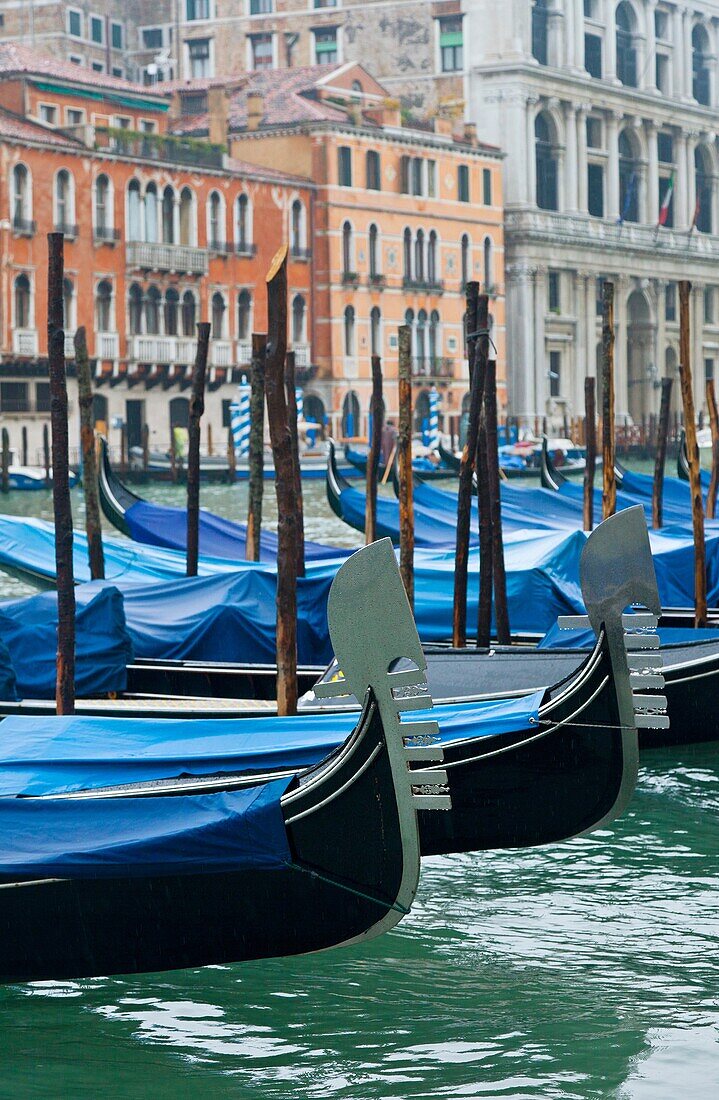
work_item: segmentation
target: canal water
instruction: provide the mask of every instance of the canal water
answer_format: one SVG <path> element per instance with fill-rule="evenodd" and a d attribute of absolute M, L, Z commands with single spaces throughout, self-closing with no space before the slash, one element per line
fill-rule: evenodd
<path fill-rule="evenodd" d="M 435 858 L 424 861 L 417 904 L 397 929 L 372 944 L 314 956 L 160 975 L 0 988 L 0 1097 L 103 1097 L 204 1098 L 382 1100 L 461 1098 L 668 1100 L 719 1097 L 719 746 L 656 750 L 644 754 L 638 792 L 627 814 L 610 829 L 548 848 Z M 308 537 L 354 545 L 359 541 L 328 513 L 321 483 L 306 486 Z M 245 488 L 203 486 L 203 504 L 234 518 L 244 518 Z M 12 494 L 2 505 L 11 512 L 49 516 L 50 498 L 43 494 Z M 180 501 L 183 490 L 153 485 L 142 493 L 157 500 Z M 0 578 L 3 595 L 30 590 L 11 579 Z M 273 510 L 271 485 L 267 494 L 268 518 Z M 74 497 L 79 520 L 82 497 Z"/>

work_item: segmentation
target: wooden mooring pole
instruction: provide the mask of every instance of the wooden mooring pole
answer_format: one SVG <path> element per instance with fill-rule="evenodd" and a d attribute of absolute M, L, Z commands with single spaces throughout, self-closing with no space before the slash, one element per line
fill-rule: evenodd
<path fill-rule="evenodd" d="M 372 424 L 370 445 L 367 458 L 366 479 L 365 542 L 369 544 L 376 539 L 377 486 L 384 417 L 383 384 L 381 358 L 374 354 L 371 358 L 372 382 L 372 391 L 370 407 Z"/>
<path fill-rule="evenodd" d="M 64 280 L 64 239 L 62 233 L 49 233 L 48 238 L 48 360 L 51 406 L 53 504 L 55 527 L 55 547 L 58 613 L 58 641 L 56 687 L 56 708 L 60 716 L 74 713 L 75 677 L 75 599 L 73 565 L 73 532 L 69 477 L 68 403 L 65 369 L 63 284 Z"/>
<path fill-rule="evenodd" d="M 616 512 L 615 445 L 615 412 L 614 349 L 615 342 L 614 321 L 614 284 L 605 280 L 602 290 L 602 447 L 603 471 L 602 515 L 604 520 Z"/>
<path fill-rule="evenodd" d="M 46 422 L 43 426 L 43 463 L 45 471 L 45 484 L 48 489 L 51 484 L 51 469 L 50 446 L 50 429 Z"/>
<path fill-rule="evenodd" d="M 506 577 L 503 544 L 498 443 L 496 369 L 496 360 L 490 359 L 487 363 L 485 390 L 485 408 L 488 486 L 490 505 L 495 616 L 497 642 L 501 645 L 510 645 L 511 639 L 506 584 Z"/>
<path fill-rule="evenodd" d="M 142 443 L 142 460 L 143 472 L 147 474 L 149 466 L 149 435 L 150 437 L 149 425 L 145 422 L 142 426 L 142 431 L 141 435 Z"/>
<path fill-rule="evenodd" d="M 87 348 L 85 326 L 80 326 L 74 334 L 74 345 L 78 387 L 78 399 L 80 415 L 80 435 L 82 458 L 82 480 L 85 505 L 85 523 L 88 545 L 88 559 L 92 580 L 104 579 L 105 573 L 98 485 L 97 456 L 93 418 L 93 394 L 91 370 Z"/>
<path fill-rule="evenodd" d="M 21 461 L 23 465 L 28 466 L 28 436 L 27 427 L 23 424 L 21 432 L 21 442 L 22 446 L 21 455 Z"/>
<path fill-rule="evenodd" d="M 712 461 L 710 483 L 707 496 L 706 507 L 706 519 L 714 519 L 716 514 L 716 508 L 717 490 L 719 486 L 719 418 L 714 381 L 712 377 L 706 381 L 706 399 L 709 417 L 712 443 Z"/>
<path fill-rule="evenodd" d="M 233 435 L 231 425 L 228 429 L 227 451 L 228 471 L 228 480 L 230 484 L 234 484 L 236 479 L 236 459 Z"/>
<path fill-rule="evenodd" d="M 593 530 L 594 514 L 594 485 L 597 443 L 596 438 L 596 382 L 594 377 L 589 376 L 585 378 L 585 466 L 583 486 L 583 530 L 588 531 Z"/>
<path fill-rule="evenodd" d="M 196 355 L 192 373 L 192 381 L 188 423 L 187 490 L 187 530 L 186 553 L 186 576 L 192 577 L 197 575 L 199 550 L 200 454 L 201 418 L 204 412 L 205 383 L 211 325 L 205 321 L 197 324 L 198 335 Z"/>
<path fill-rule="evenodd" d="M 297 539 L 293 460 L 284 386 L 284 375 L 287 347 L 287 246 L 283 245 L 276 254 L 267 276 L 268 310 L 268 338 L 265 377 L 265 384 L 269 427 L 274 459 L 278 522 L 277 589 L 277 709 L 280 716 L 296 714 L 297 698 L 297 584 L 296 567 Z"/>
<path fill-rule="evenodd" d="M 265 363 L 267 344 L 267 333 L 252 333 L 250 420 L 250 427 L 248 461 L 249 474 L 248 491 L 248 513 L 246 531 L 246 560 L 251 561 L 260 561 L 263 494 L 264 488 L 264 420 L 265 398 Z M 234 459 L 234 447 L 232 453 Z"/>
<path fill-rule="evenodd" d="M 660 529 L 663 524 L 663 493 L 671 398 L 673 379 L 665 376 L 661 381 L 661 394 L 659 420 L 656 447 L 653 484 L 652 491 L 652 525 L 654 529 Z"/>
<path fill-rule="evenodd" d="M 690 308 L 691 283 L 687 280 L 679 280 L 680 322 L 680 361 L 679 368 L 689 469 L 695 558 L 695 627 L 704 627 L 707 623 L 707 594 L 706 559 L 703 506 L 692 381 L 691 359 Z"/>
<path fill-rule="evenodd" d="M 9 434 L 7 428 L 3 427 L 1 439 L 2 443 L 0 465 L 0 491 L 4 494 L 9 493 L 9 467 L 10 463 L 9 446 Z"/>
<path fill-rule="evenodd" d="M 399 395 L 398 458 L 399 496 L 400 570 L 410 605 L 414 607 L 414 527 L 412 449 L 412 395 L 411 372 L 411 327 L 404 325 L 399 328 L 398 390 Z"/>
<path fill-rule="evenodd" d="M 296 561 L 297 577 L 305 577 L 304 524 L 302 485 L 299 452 L 298 417 L 297 408 L 295 351 L 288 351 L 286 356 L 285 371 L 285 383 L 287 414 L 291 440 L 296 516 Z"/>

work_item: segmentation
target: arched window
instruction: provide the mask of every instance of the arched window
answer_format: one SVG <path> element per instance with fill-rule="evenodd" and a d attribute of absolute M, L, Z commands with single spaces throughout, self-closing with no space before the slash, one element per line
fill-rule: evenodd
<path fill-rule="evenodd" d="M 24 164 L 16 164 L 13 170 L 13 195 L 12 208 L 13 228 L 23 231 L 27 231 L 31 220 L 30 182 L 28 170 Z"/>
<path fill-rule="evenodd" d="M 138 335 L 142 333 L 143 327 L 143 295 L 141 287 L 136 284 L 130 286 L 129 295 L 129 326 L 131 335 Z"/>
<path fill-rule="evenodd" d="M 536 186 L 536 196 L 537 206 L 542 209 L 553 210 L 558 210 L 557 165 L 557 155 L 553 135 L 553 126 L 549 117 L 545 113 L 541 113 L 536 117 L 535 124 Z"/>
<path fill-rule="evenodd" d="M 631 4 L 623 0 L 616 9 L 615 21 L 616 25 L 616 75 L 620 82 L 626 86 L 637 87 L 637 56 L 634 44 L 634 35 L 636 28 L 635 14 Z"/>
<path fill-rule="evenodd" d="M 470 273 L 471 269 L 470 262 L 470 243 L 468 235 L 464 234 L 461 239 L 461 275 L 462 289 L 464 290 L 470 279 Z"/>
<path fill-rule="evenodd" d="M 237 320 L 237 334 L 238 340 L 247 341 L 250 339 L 251 318 L 251 311 L 252 301 L 250 292 L 244 288 L 238 295 L 237 304 L 238 309 Z"/>
<path fill-rule="evenodd" d="M 369 271 L 370 279 L 375 279 L 379 276 L 381 269 L 379 250 L 379 233 L 377 225 L 372 223 L 369 228 Z"/>
<path fill-rule="evenodd" d="M 625 129 L 619 136 L 619 180 L 620 216 L 622 221 L 635 223 L 639 221 L 640 209 L 639 199 L 640 177 L 640 169 L 639 158 L 634 140 Z"/>
<path fill-rule="evenodd" d="M 355 351 L 355 309 L 350 305 L 345 308 L 344 313 L 344 353 L 346 357 L 350 358 L 354 357 Z"/>
<path fill-rule="evenodd" d="M 440 318 L 437 310 L 433 310 L 430 315 L 429 326 L 428 356 L 430 365 L 430 375 L 435 375 L 439 372 L 437 370 L 439 355 L 439 332 Z"/>
<path fill-rule="evenodd" d="M 216 340 L 221 340 L 225 339 L 225 323 L 226 303 L 223 295 L 218 291 L 213 294 L 211 303 L 212 323 L 212 338 Z"/>
<path fill-rule="evenodd" d="M 370 313 L 371 355 L 376 356 L 381 354 L 381 312 L 379 308 L 375 306 Z"/>
<path fill-rule="evenodd" d="M 695 149 L 695 178 L 696 200 L 694 215 L 694 225 L 699 232 L 713 233 L 713 219 L 712 215 L 713 199 L 713 182 L 712 167 L 710 155 L 706 148 L 700 146 Z"/>
<path fill-rule="evenodd" d="M 74 210 L 72 177 L 69 171 L 64 168 L 56 173 L 55 182 L 55 230 L 70 235 L 74 235 Z"/>
<path fill-rule="evenodd" d="M 66 277 L 63 281 L 63 300 L 64 328 L 67 333 L 73 333 L 76 326 L 75 319 L 75 299 L 74 286 L 71 280 Z"/>
<path fill-rule="evenodd" d="M 237 198 L 235 206 L 235 240 L 237 251 L 241 253 L 246 253 L 251 250 L 252 240 L 251 213 L 249 198 L 245 193 L 241 193 Z"/>
<path fill-rule="evenodd" d="M 212 191 L 209 197 L 208 210 L 208 249 L 215 251 L 223 251 L 225 242 L 224 240 L 223 207 L 221 196 L 217 191 Z"/>
<path fill-rule="evenodd" d="M 404 323 L 410 330 L 410 344 L 412 353 L 414 352 L 416 335 L 415 328 L 415 317 L 413 309 L 407 309 L 405 312 Z"/>
<path fill-rule="evenodd" d="M 184 292 L 182 300 L 182 328 L 183 336 L 188 337 L 194 337 L 196 334 L 196 302 L 194 294 L 189 290 Z"/>
<path fill-rule="evenodd" d="M 113 224 L 110 182 L 108 176 L 103 173 L 96 178 L 95 185 L 95 236 L 99 239 L 105 239 L 111 236 L 108 232 Z"/>
<path fill-rule="evenodd" d="M 352 228 L 349 222 L 345 221 L 343 225 L 342 234 L 342 250 L 343 276 L 347 276 L 353 273 L 353 251 Z"/>
<path fill-rule="evenodd" d="M 356 436 L 359 431 L 360 417 L 360 406 L 358 396 L 353 392 L 349 392 L 344 399 L 342 409 L 342 433 L 345 438 L 351 438 Z"/>
<path fill-rule="evenodd" d="M 377 151 L 369 150 L 366 154 L 366 188 L 378 191 L 381 189 L 381 177 L 380 156 Z"/>
<path fill-rule="evenodd" d="M 291 250 L 293 255 L 298 256 L 303 254 L 306 248 L 305 217 L 304 207 L 302 203 L 299 199 L 295 199 L 292 204 L 291 211 Z"/>
<path fill-rule="evenodd" d="M 424 282 L 425 274 L 425 236 L 423 230 L 417 230 L 415 242 L 414 263 L 414 268 L 415 280 L 418 282 Z"/>
<path fill-rule="evenodd" d="M 494 282 L 493 273 L 493 254 L 492 241 L 490 237 L 485 237 L 483 249 L 484 269 L 484 276 L 485 292 L 489 293 L 490 288 L 492 287 Z"/>
<path fill-rule="evenodd" d="M 418 312 L 416 330 L 416 356 L 419 362 L 420 369 L 425 373 L 427 372 L 427 349 L 426 345 L 427 329 L 427 312 L 423 309 Z"/>
<path fill-rule="evenodd" d="M 532 7 L 532 56 L 542 65 L 548 65 L 548 33 L 549 7 L 548 0 L 534 0 Z"/>
<path fill-rule="evenodd" d="M 142 206 L 140 185 L 138 181 L 134 179 L 130 181 L 128 188 L 128 240 L 133 241 L 141 241 L 143 236 L 142 227 Z"/>
<path fill-rule="evenodd" d="M 306 313 L 305 304 L 305 300 L 302 295 L 298 294 L 294 298 L 292 304 L 292 340 L 293 344 L 301 344 L 305 343 L 305 319 Z"/>
<path fill-rule="evenodd" d="M 151 182 L 147 185 L 144 198 L 145 220 L 145 241 L 153 243 L 158 241 L 158 197 L 157 188 L 155 184 Z"/>
<path fill-rule="evenodd" d="M 21 274 L 16 277 L 14 284 L 14 301 L 15 313 L 14 324 L 16 329 L 29 329 L 32 327 L 31 308 L 31 285 L 28 275 Z"/>
<path fill-rule="evenodd" d="M 170 186 L 166 186 L 163 192 L 162 201 L 162 238 L 164 243 L 175 244 L 175 195 L 173 190 Z"/>
<path fill-rule="evenodd" d="M 412 236 L 410 228 L 405 228 L 403 236 L 403 248 L 404 278 L 405 282 L 412 282 Z"/>
<path fill-rule="evenodd" d="M 701 24 L 696 24 L 692 31 L 692 93 L 695 100 L 701 104 L 710 105 L 710 73 L 708 57 L 709 52 L 709 43 L 707 31 Z"/>
<path fill-rule="evenodd" d="M 147 334 L 155 335 L 160 333 L 160 309 L 161 295 L 159 289 L 153 285 L 148 288 L 145 303 L 145 330 Z"/>
<path fill-rule="evenodd" d="M 107 280 L 103 280 L 97 284 L 96 295 L 95 321 L 98 332 L 107 333 L 113 331 L 112 314 L 112 284 Z"/>
<path fill-rule="evenodd" d="M 431 230 L 428 237 L 427 254 L 427 277 L 428 281 L 431 286 L 436 286 L 438 282 L 437 245 L 438 240 L 436 231 Z"/>
<path fill-rule="evenodd" d="M 184 187 L 181 192 L 180 196 L 179 225 L 181 245 L 192 246 L 196 243 L 196 230 L 195 205 L 193 192 L 188 187 Z"/>
<path fill-rule="evenodd" d="M 178 334 L 179 294 L 175 288 L 168 288 L 165 294 L 164 321 L 164 330 L 166 335 L 177 336 Z"/>

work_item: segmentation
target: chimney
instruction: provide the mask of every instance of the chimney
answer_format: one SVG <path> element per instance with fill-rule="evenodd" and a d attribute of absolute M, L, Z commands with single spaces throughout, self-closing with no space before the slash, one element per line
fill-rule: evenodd
<path fill-rule="evenodd" d="M 253 132 L 258 130 L 262 123 L 264 116 L 264 97 L 262 93 L 258 91 L 249 91 L 246 98 L 247 122 L 247 130 Z"/>
<path fill-rule="evenodd" d="M 464 139 L 465 143 L 476 147 L 478 143 L 477 128 L 475 123 L 464 123 Z"/>
<path fill-rule="evenodd" d="M 383 103 L 383 125 L 396 128 L 401 126 L 401 115 L 400 100 L 392 98 L 386 98 Z"/>
<path fill-rule="evenodd" d="M 227 148 L 229 135 L 229 98 L 225 87 L 208 87 L 207 94 L 208 126 L 208 136 L 210 142 Z"/>
<path fill-rule="evenodd" d="M 438 115 L 436 115 L 433 121 L 434 132 L 439 135 L 451 136 L 452 132 L 452 120 Z"/>

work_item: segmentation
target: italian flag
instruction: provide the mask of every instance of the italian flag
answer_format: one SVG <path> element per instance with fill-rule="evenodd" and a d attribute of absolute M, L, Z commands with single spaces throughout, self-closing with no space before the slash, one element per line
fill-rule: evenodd
<path fill-rule="evenodd" d="M 666 225 L 674 189 L 675 179 L 675 174 L 672 172 L 660 207 L 658 219 L 658 225 L 662 226 Z"/>

